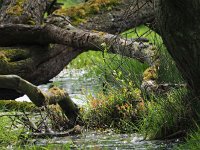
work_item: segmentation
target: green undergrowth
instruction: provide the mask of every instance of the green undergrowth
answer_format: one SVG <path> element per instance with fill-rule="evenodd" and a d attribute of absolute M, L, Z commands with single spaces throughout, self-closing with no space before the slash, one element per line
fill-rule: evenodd
<path fill-rule="evenodd" d="M 0 117 L 0 123 L 1 121 L 0 126 L 0 149 L 8 149 L 8 146 L 11 145 L 16 145 L 18 140 L 18 138 L 21 132 L 20 130 L 11 130 L 9 129 L 11 125 L 11 121 L 10 118 L 9 118 L 5 116 L 4 117 Z"/>
<path fill-rule="evenodd" d="M 0 100 L 0 110 L 5 112 L 6 111 L 31 111 L 36 110 L 36 107 L 33 103 L 29 102 L 19 102 L 11 100 Z"/>
<path fill-rule="evenodd" d="M 147 110 L 146 108 L 146 113 L 144 113 L 142 118 L 143 118 L 140 123 L 140 131 L 146 138 L 151 139 L 160 139 L 177 138 L 183 136 L 192 126 L 191 106 L 189 105 L 188 100 L 186 97 L 187 90 L 185 89 L 180 89 L 178 90 L 174 90 L 170 92 L 165 96 L 160 97 L 158 96 L 151 96 L 150 100 L 145 103 Z"/>
<path fill-rule="evenodd" d="M 120 76 L 117 80 L 121 83 L 121 87 L 120 88 L 106 87 L 111 89 L 105 91 L 99 92 L 95 97 L 91 95 L 87 95 L 89 100 L 87 104 L 83 109 L 82 107 L 81 113 L 83 120 L 88 127 L 101 128 L 113 128 L 117 130 L 115 131 L 122 132 L 130 132 L 128 133 L 135 131 L 134 124 L 139 119 L 140 115 L 144 110 L 144 102 L 141 96 L 141 92 L 132 81 L 128 80 L 120 80 Z"/>
<path fill-rule="evenodd" d="M 84 64 L 89 68 L 89 76 L 98 76 L 103 82 L 102 88 L 96 97 L 90 96 L 88 104 L 85 109 L 83 117 L 88 126 L 100 127 L 101 128 L 112 127 L 116 128 L 120 132 L 129 132 L 137 130 L 142 133 L 150 139 L 166 138 L 172 134 L 178 132 L 187 128 L 187 119 L 190 114 L 187 110 L 187 108 L 184 97 L 186 90 L 180 89 L 173 89 L 164 94 L 151 96 L 145 93 L 140 90 L 143 72 L 148 68 L 148 64 L 143 64 L 133 59 L 113 54 L 109 54 L 102 50 L 102 52 L 86 52 L 75 59 L 70 65 L 70 67 L 78 67 Z M 185 83 L 181 77 L 179 72 L 176 67 L 174 62 L 166 50 L 166 49 L 162 43 L 162 39 L 154 32 L 144 25 L 123 33 L 122 36 L 128 38 L 146 38 L 157 47 L 160 61 L 160 66 L 158 80 L 159 83 Z M 144 106 L 141 112 L 136 106 L 141 104 Z M 139 98 L 134 96 L 140 93 Z M 138 111 L 139 113 L 134 113 Z"/>
<path fill-rule="evenodd" d="M 200 127 L 198 127 L 198 130 L 194 131 L 192 131 L 186 139 L 186 142 L 183 144 L 179 146 L 178 146 L 177 150 L 199 150 L 200 148 Z"/>
<path fill-rule="evenodd" d="M 14 121 L 15 116 L 14 115 L 18 112 L 32 112 L 36 110 L 36 109 L 35 105 L 29 102 L 18 102 L 11 100 L 0 100 L 0 114 L 1 112 L 0 119 L 0 149 L 5 149 L 16 148 L 17 150 L 17 147 L 16 147 L 18 143 L 20 135 L 23 130 L 24 129 L 20 128 L 13 129 L 13 126 L 11 130 L 11 126 L 13 122 L 17 123 Z M 9 115 L 13 115 L 14 116 L 9 116 Z"/>

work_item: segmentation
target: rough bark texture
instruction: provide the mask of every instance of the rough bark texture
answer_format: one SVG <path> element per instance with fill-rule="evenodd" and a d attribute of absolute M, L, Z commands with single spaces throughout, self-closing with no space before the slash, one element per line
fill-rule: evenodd
<path fill-rule="evenodd" d="M 3 24 L 9 23 L 18 24 L 33 24 L 38 25 L 42 23 L 44 14 L 47 8 L 51 3 L 53 0 L 48 1 L 44 0 L 31 1 L 27 0 L 4 0 L 0 11 L 0 23 Z"/>
<path fill-rule="evenodd" d="M 119 5 L 113 6 L 112 11 L 104 11 L 96 15 L 90 16 L 86 23 L 81 24 L 83 28 L 89 29 L 93 29 L 106 32 L 113 33 L 120 33 L 129 29 L 139 26 L 139 25 L 153 23 L 155 18 L 154 10 L 153 7 L 152 3 L 150 3 L 146 0 L 121 0 L 123 1 L 118 4 Z"/>
<path fill-rule="evenodd" d="M 67 45 L 74 48 L 79 49 L 83 52 L 88 49 L 96 50 L 100 50 L 103 48 L 102 44 L 108 47 L 110 52 L 123 55 L 128 57 L 135 58 L 142 62 L 152 63 L 150 58 L 154 56 L 154 47 L 147 42 L 143 42 L 139 40 L 132 40 L 120 38 L 119 36 L 114 35 L 103 32 L 84 30 L 78 29 L 70 25 L 65 25 L 65 27 L 61 28 L 55 25 L 51 24 L 46 25 L 41 27 L 42 26 L 13 25 L 4 25 L 0 26 L 0 33 L 4 38 L 0 39 L 0 45 L 8 45 L 25 44 L 29 45 L 33 44 L 40 45 L 47 45 L 51 43 L 56 44 L 60 44 Z"/>
<path fill-rule="evenodd" d="M 0 55 L 1 59 L 0 66 L 0 74 L 15 74 L 20 76 L 36 85 L 48 82 L 52 77 L 57 75 L 64 67 L 68 63 L 79 54 L 78 49 L 72 52 L 68 52 L 73 48 L 68 48 L 67 46 L 61 45 L 39 45 L 33 44 L 28 46 L 23 44 L 19 46 L 18 42 L 16 46 L 5 44 L 1 45 L 7 45 L 7 47 L 0 47 Z M 18 24 L 41 25 L 43 22 L 43 17 L 45 12 L 49 7 L 54 0 L 47 1 L 43 0 L 34 1 L 26 0 L 25 1 L 21 0 L 9 0 L 7 1 L 3 1 L 2 6 L 0 12 L 0 24 L 3 25 L 4 23 L 11 24 Z M 19 92 L 12 90 L 4 89 L 0 89 L 0 99 L 13 99 L 20 95 Z M 13 33 L 8 39 L 13 37 Z M 3 34 L 1 34 L 1 38 L 3 39 Z M 3 41 L 7 41 L 4 37 Z M 8 31 L 11 33 L 13 31 Z M 35 37 L 31 38 L 34 39 Z"/>
<path fill-rule="evenodd" d="M 189 87 L 193 92 L 196 97 L 199 98 L 200 94 L 200 51 L 200 27 L 199 29 L 200 21 L 199 17 L 200 13 L 200 1 L 198 0 L 190 1 L 192 0 L 160 0 L 158 6 L 159 10 L 157 14 L 157 20 L 159 28 L 165 44 L 168 50 L 175 61 L 178 68 L 187 82 Z"/>
<path fill-rule="evenodd" d="M 44 106 L 52 104 L 59 104 L 59 105 L 69 120 L 69 126 L 74 125 L 79 111 L 77 107 L 70 98 L 67 93 L 61 90 L 57 89 L 50 89 L 49 93 L 44 93 L 41 91 L 34 85 L 26 81 L 27 80 L 31 81 L 32 83 L 39 84 L 46 82 L 51 78 L 59 73 L 64 67 L 68 63 L 81 52 L 76 51 L 76 50 L 72 52 L 67 50 L 66 46 L 57 44 L 51 45 L 45 42 L 43 43 L 30 43 L 31 40 L 38 38 L 39 37 L 33 35 L 38 31 L 29 28 L 29 32 L 32 36 L 28 42 L 13 42 L 17 39 L 21 40 L 26 36 L 28 40 L 27 34 L 22 34 L 22 35 L 13 33 L 13 31 L 9 29 L 4 33 L 0 33 L 1 37 L 8 35 L 11 31 L 10 37 L 4 37 L 3 41 L 0 45 L 5 47 L 0 47 L 0 75 L 0 88 L 2 88 L 2 92 L 0 89 L 0 99 L 4 99 L 17 96 L 18 93 L 23 94 L 27 94 L 32 101 L 36 106 Z M 9 1 L 3 1 L 3 6 L 0 11 L 1 11 L 0 22 L 1 26 L 5 26 L 3 24 L 12 24 L 16 26 L 16 28 L 20 24 L 24 24 L 21 26 L 26 26 L 25 24 L 37 25 L 38 26 L 43 23 L 43 17 L 49 4 L 53 1 L 48 1 L 40 0 L 36 1 L 28 0 L 11 0 Z M 15 29 L 19 31 L 21 29 L 17 28 Z M 7 75 L 8 74 L 17 74 L 15 75 Z M 23 76 L 26 80 L 22 79 Z M 7 42 L 11 40 L 11 43 Z M 16 76 L 19 75 L 22 77 Z M 13 94 L 13 90 L 15 90 Z"/>
<path fill-rule="evenodd" d="M 155 17 L 154 4 L 151 2 L 147 0 L 117 0 L 112 3 L 105 3 L 108 1 L 99 2 L 95 0 L 90 0 L 83 4 L 79 4 L 79 5 L 72 8 L 68 8 L 65 10 L 58 11 L 61 13 L 70 17 L 70 18 L 76 25 L 78 21 L 78 25 L 81 29 L 82 28 L 90 30 L 96 30 L 111 33 L 113 34 L 120 33 L 129 29 L 131 29 L 138 26 L 142 24 L 151 25 L 151 27 L 153 27 L 155 22 Z M 89 12 L 88 9 L 92 9 Z"/>

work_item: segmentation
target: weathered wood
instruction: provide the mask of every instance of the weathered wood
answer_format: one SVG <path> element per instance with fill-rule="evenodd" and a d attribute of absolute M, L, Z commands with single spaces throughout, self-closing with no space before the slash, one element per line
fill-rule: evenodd
<path fill-rule="evenodd" d="M 69 46 L 77 49 L 88 50 L 86 49 L 98 50 L 102 51 L 103 48 L 101 44 L 105 44 L 109 48 L 109 52 L 126 56 L 128 57 L 137 59 L 142 62 L 152 63 L 151 60 L 154 55 L 155 51 L 155 47 L 151 45 L 147 42 L 143 42 L 121 38 L 119 36 L 110 34 L 103 32 L 83 30 L 76 28 L 69 24 L 67 26 L 65 23 L 65 28 L 63 29 L 59 27 L 52 24 L 48 24 L 44 26 L 39 26 L 17 25 L 0 25 L 0 33 L 5 38 L 0 38 L 0 45 L 6 46 L 4 44 L 10 45 L 19 44 L 25 44 L 29 45 L 33 44 L 38 45 L 42 45 L 42 44 L 46 45 L 50 43 L 57 44 L 61 44 Z"/>
<path fill-rule="evenodd" d="M 0 8 L 0 24 L 12 23 L 13 24 L 23 24 L 36 25 L 40 25 L 42 24 L 44 20 L 44 16 L 45 12 L 55 10 L 52 6 L 57 4 L 57 0 L 15 0 L 3 0 Z"/>
<path fill-rule="evenodd" d="M 28 46 L 24 46 L 24 44 L 20 45 L 20 47 L 18 43 L 18 46 L 8 47 L 0 47 L 0 58 L 1 56 L 0 65 L 0 74 L 16 74 L 33 83 L 38 85 L 39 84 L 45 83 L 55 76 L 63 69 L 65 65 L 69 63 L 69 61 L 76 57 L 80 52 L 78 50 L 68 53 L 73 48 L 69 48 L 65 46 L 59 45 L 49 45 L 51 46 L 46 45 L 42 46 L 40 45 Z M 3 1 L 2 6 L 0 12 L 0 24 L 6 23 L 11 24 L 24 24 L 39 25 L 43 23 L 44 15 L 46 11 L 46 7 L 50 6 L 54 0 L 42 0 L 34 1 L 28 0 L 24 1 L 18 0 L 9 0 L 7 1 Z M 0 99 L 13 99 L 20 95 L 12 90 L 2 89 L 0 92 Z M 15 10 L 13 9 L 18 7 L 20 12 L 13 13 L 11 10 Z M 19 7 L 18 6 L 18 4 L 22 4 Z M 2 34 L 0 37 L 3 37 Z"/>
<path fill-rule="evenodd" d="M 42 92 L 38 87 L 34 85 L 18 76 L 14 75 L 0 75 L 0 88 L 4 88 L 11 89 L 15 90 L 27 95 L 34 104 L 39 107 L 58 103 L 70 121 L 74 123 L 79 111 L 76 105 L 70 98 L 67 93 L 62 90 L 55 88 L 50 89 L 47 93 Z"/>
<path fill-rule="evenodd" d="M 75 6 L 71 8 L 63 8 L 53 13 L 58 14 L 62 14 L 70 17 L 71 20 L 73 25 L 78 25 L 78 27 L 85 29 L 92 30 L 96 30 L 110 33 L 115 34 L 120 33 L 129 29 L 131 29 L 138 26 L 142 24 L 149 25 L 154 28 L 155 22 L 155 16 L 154 5 L 152 1 L 144 0 L 115 0 L 103 1 L 91 0 L 84 3 L 82 3 Z"/>

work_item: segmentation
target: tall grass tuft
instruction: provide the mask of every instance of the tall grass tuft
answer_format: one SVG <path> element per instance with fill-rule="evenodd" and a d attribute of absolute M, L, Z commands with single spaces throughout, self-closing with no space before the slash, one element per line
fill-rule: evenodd
<path fill-rule="evenodd" d="M 185 149 L 190 150 L 199 150 L 200 146 L 200 128 L 199 126 L 197 131 L 190 132 L 192 133 L 186 138 L 186 142 L 178 147 L 177 150 L 187 150 Z"/>
<path fill-rule="evenodd" d="M 145 135 L 146 138 L 151 139 L 162 139 L 175 138 L 180 137 L 186 134 L 187 130 L 191 127 L 193 120 L 192 122 L 191 112 L 191 108 L 186 97 L 187 90 L 185 89 L 178 89 L 180 90 L 175 90 L 168 93 L 165 97 L 163 95 L 162 97 L 154 96 L 151 97 L 151 101 L 147 102 L 146 105 L 147 110 L 143 117 L 143 118 L 140 123 L 140 130 L 143 135 Z"/>
<path fill-rule="evenodd" d="M 0 117 L 0 123 L 1 121 L 0 128 L 0 147 L 1 149 L 5 149 L 9 148 L 6 146 L 12 145 L 16 145 L 18 140 L 18 138 L 21 132 L 20 130 L 9 130 L 9 129 L 11 125 L 11 119 L 5 116 L 4 117 Z"/>
<path fill-rule="evenodd" d="M 144 104 L 143 100 L 141 96 L 141 92 L 132 81 L 128 80 L 125 80 L 118 78 L 118 83 L 121 82 L 121 86 L 116 88 L 112 87 L 106 87 L 111 89 L 105 92 L 103 91 L 98 93 L 95 97 L 90 95 L 89 100 L 87 105 L 81 114 L 83 114 L 82 117 L 85 122 L 89 127 L 104 128 L 113 128 L 120 132 L 130 132 L 128 133 L 135 131 L 135 127 L 134 123 L 138 120 L 141 112 L 144 111 Z M 117 75 L 120 76 L 120 73 Z"/>

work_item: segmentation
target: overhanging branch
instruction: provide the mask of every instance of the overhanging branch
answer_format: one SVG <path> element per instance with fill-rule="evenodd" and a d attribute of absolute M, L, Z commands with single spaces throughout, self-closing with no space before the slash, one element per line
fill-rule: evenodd
<path fill-rule="evenodd" d="M 16 24 L 8 24 L 0 25 L 0 35 L 2 35 L 0 38 L 0 46 L 7 46 L 19 44 L 36 45 L 47 45 L 51 43 L 56 44 L 60 44 L 72 47 L 78 49 L 82 49 L 83 51 L 88 49 L 97 50 L 97 51 L 102 50 L 102 42 L 109 48 L 109 52 L 126 56 L 128 57 L 137 59 L 142 62 L 146 62 L 150 64 L 152 63 L 152 57 L 154 56 L 155 50 L 154 46 L 153 46 L 147 42 L 144 42 L 133 40 L 121 38 L 120 36 L 113 35 L 108 33 L 95 31 L 83 30 L 76 28 L 69 24 L 62 28 L 52 24 L 47 23 L 45 26 L 35 26 Z"/>

